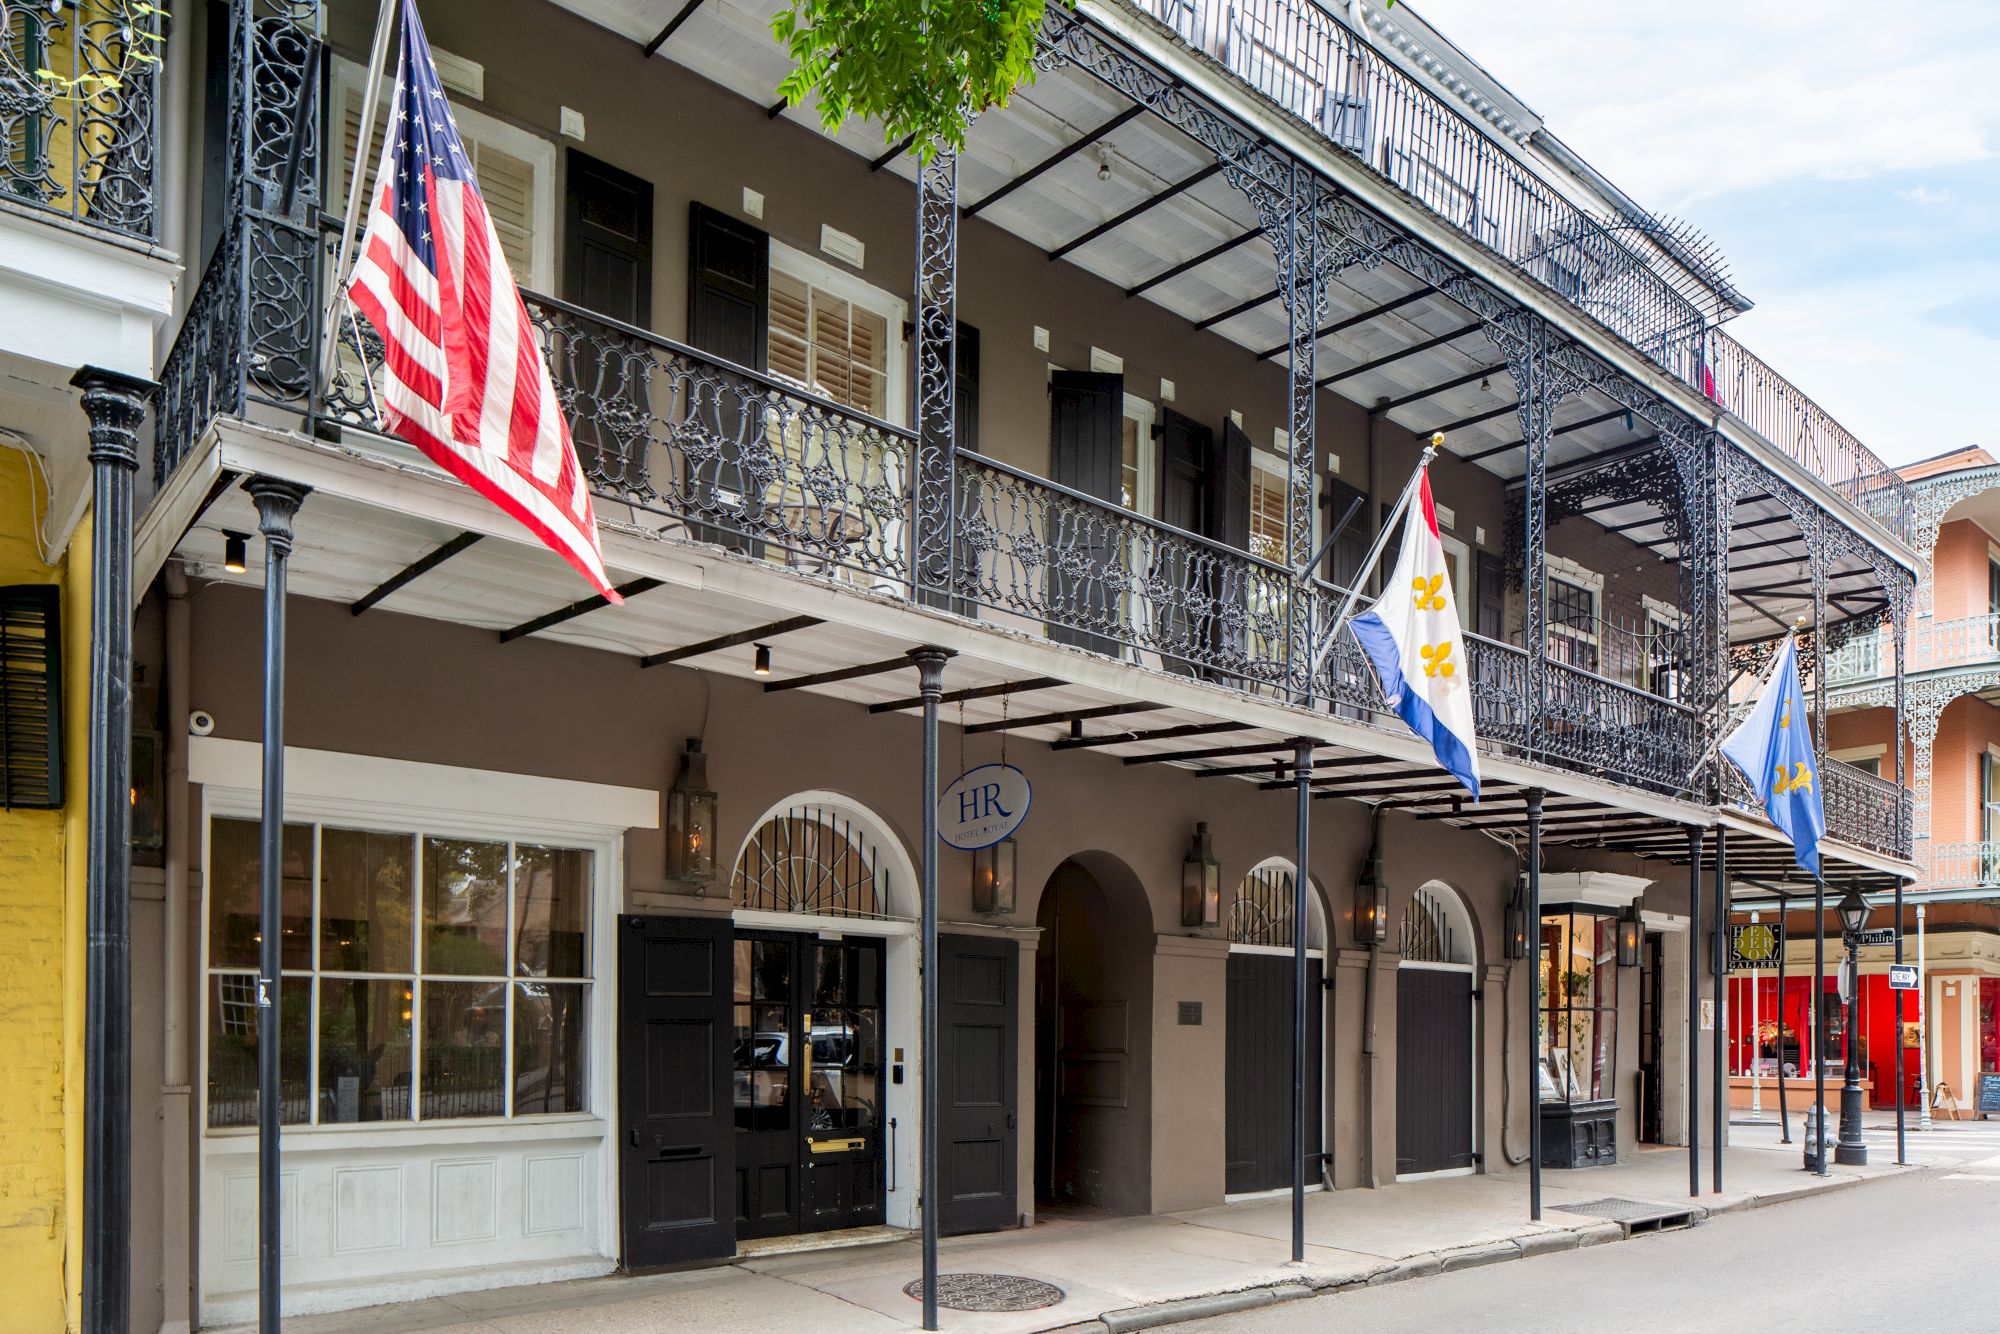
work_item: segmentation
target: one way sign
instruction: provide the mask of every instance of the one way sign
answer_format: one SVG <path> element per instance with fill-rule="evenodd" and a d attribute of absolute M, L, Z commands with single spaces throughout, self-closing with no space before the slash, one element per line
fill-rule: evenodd
<path fill-rule="evenodd" d="M 1915 965 L 1891 965 L 1889 971 L 1889 985 L 1892 990 L 1902 991 L 1919 989 L 1918 970 Z"/>

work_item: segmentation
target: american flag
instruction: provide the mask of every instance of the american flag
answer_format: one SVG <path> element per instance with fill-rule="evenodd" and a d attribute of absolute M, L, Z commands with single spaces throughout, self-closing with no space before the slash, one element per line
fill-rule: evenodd
<path fill-rule="evenodd" d="M 446 100 L 413 0 L 402 0 L 403 28 L 390 116 L 371 206 L 348 294 L 386 344 L 386 383 L 379 388 L 386 426 L 518 520 L 579 571 L 611 603 L 621 602 L 603 568 L 591 498 L 547 368 Z"/>

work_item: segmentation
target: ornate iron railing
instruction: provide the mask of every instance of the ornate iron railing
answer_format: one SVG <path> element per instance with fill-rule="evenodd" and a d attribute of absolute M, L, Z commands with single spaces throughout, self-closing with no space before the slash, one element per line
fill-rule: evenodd
<path fill-rule="evenodd" d="M 1829 758 L 1822 765 L 1822 796 L 1829 837 L 1890 856 L 1908 858 L 1912 855 L 1912 833 L 1914 826 L 1913 793 L 1891 781 L 1866 772 L 1850 764 Z"/>
<path fill-rule="evenodd" d="M 1716 329 L 1709 336 L 1709 371 L 1714 384 L 1701 386 L 1709 396 L 1900 539 L 1910 542 L 1915 532 L 1915 500 L 1909 485 L 1885 462 L 1802 391 L 1726 333 Z"/>
<path fill-rule="evenodd" d="M 151 241 L 157 236 L 156 186 L 159 72 L 163 53 L 162 9 L 138 0 L 3 0 L 0 9 L 0 196 L 125 236 Z"/>
<path fill-rule="evenodd" d="M 1911 627 L 1906 672 L 1990 664 L 2000 659 L 2000 612 L 1940 621 L 1919 618 Z M 1876 630 L 1857 637 L 1828 654 L 1828 686 L 1837 687 L 1885 678 L 1893 673 L 1895 656 L 1889 634 L 1883 630 Z"/>
<path fill-rule="evenodd" d="M 1932 889 L 1958 889 L 2000 885 L 2000 842 L 1975 841 L 1945 844 L 1929 844 L 1922 858 L 1928 870 L 1922 886 Z"/>

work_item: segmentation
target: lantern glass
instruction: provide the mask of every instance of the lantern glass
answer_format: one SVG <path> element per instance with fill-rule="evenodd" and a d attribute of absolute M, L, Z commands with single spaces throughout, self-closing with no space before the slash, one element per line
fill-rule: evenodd
<path fill-rule="evenodd" d="M 1840 903 L 1838 911 L 1846 932 L 1853 933 L 1860 931 L 1865 924 L 1869 910 L 1866 900 L 1856 891 L 1850 890 Z"/>
<path fill-rule="evenodd" d="M 1616 954 L 1618 965 L 1624 967 L 1637 967 L 1640 961 L 1640 947 L 1643 927 L 1636 903 L 1617 919 Z"/>
<path fill-rule="evenodd" d="M 1505 910 L 1504 930 L 1505 934 L 1504 950 L 1506 959 L 1517 960 L 1526 958 L 1528 947 L 1525 893 L 1523 886 L 1518 885 Z"/>
<path fill-rule="evenodd" d="M 1015 840 L 1010 837 L 986 848 L 975 850 L 971 856 L 972 872 L 971 895 L 973 911 L 984 914 L 1009 915 L 1015 912 L 1017 848 Z"/>
<path fill-rule="evenodd" d="M 717 794 L 706 785 L 706 758 L 697 739 L 690 739 L 680 758 L 680 772 L 668 794 L 666 820 L 667 831 L 666 877 L 679 881 L 709 883 L 715 877 L 715 841 Z"/>
<path fill-rule="evenodd" d="M 1220 918 L 1220 866 L 1212 854 L 1208 824 L 1197 823 L 1191 849 L 1183 864 L 1182 907 L 1182 924 L 1186 928 L 1216 927 Z"/>

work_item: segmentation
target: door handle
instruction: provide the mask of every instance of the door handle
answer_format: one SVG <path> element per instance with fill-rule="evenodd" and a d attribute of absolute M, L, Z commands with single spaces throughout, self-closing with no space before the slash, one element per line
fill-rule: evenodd
<path fill-rule="evenodd" d="M 1005 1119 L 1007 1128 L 1011 1130 L 1016 1128 L 1016 1113 L 1009 1111 Z"/>
<path fill-rule="evenodd" d="M 806 1012 L 803 1016 L 803 1035 L 799 1056 L 802 1096 L 809 1106 L 811 1094 L 811 1072 L 813 1015 Z"/>

